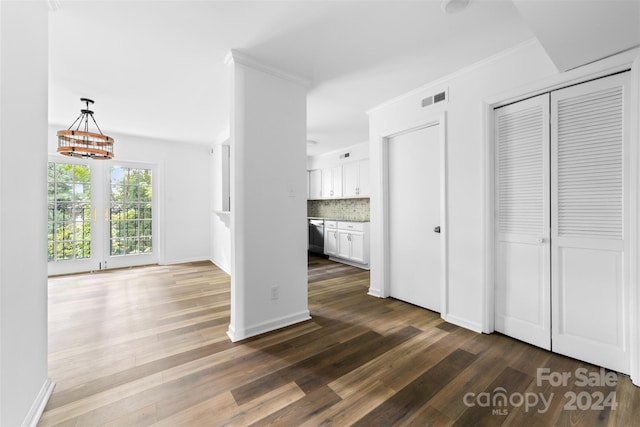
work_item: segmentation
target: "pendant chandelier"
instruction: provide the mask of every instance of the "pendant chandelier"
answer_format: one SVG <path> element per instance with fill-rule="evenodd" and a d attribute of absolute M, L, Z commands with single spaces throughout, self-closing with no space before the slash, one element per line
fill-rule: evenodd
<path fill-rule="evenodd" d="M 58 146 L 57 150 L 60 154 L 72 157 L 80 157 L 94 159 L 112 159 L 114 156 L 113 149 L 114 139 L 103 134 L 93 116 L 93 112 L 89 108 L 89 104 L 94 104 L 93 100 L 85 98 L 80 98 L 81 102 L 85 103 L 85 108 L 81 110 L 81 114 L 67 130 L 62 130 L 57 132 L 58 142 Z M 89 121 L 90 119 L 97 129 L 99 133 L 89 131 Z"/>

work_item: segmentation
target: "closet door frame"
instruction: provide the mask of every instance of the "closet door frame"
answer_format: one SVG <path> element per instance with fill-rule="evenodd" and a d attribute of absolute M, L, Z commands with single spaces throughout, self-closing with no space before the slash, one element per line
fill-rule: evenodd
<path fill-rule="evenodd" d="M 638 246 L 640 239 L 640 215 L 638 191 L 640 191 L 640 175 L 637 170 L 640 165 L 640 80 L 640 49 L 634 49 L 564 73 L 552 76 L 536 83 L 495 96 L 486 98 L 483 103 L 484 121 L 483 150 L 483 211 L 484 239 L 483 316 L 482 333 L 494 333 L 495 261 L 495 188 L 494 109 L 547 92 L 625 71 L 630 69 L 630 107 L 629 136 L 631 143 L 629 149 L 629 181 L 630 185 L 629 210 L 630 217 L 628 235 L 629 261 L 629 310 L 626 322 L 629 330 L 630 376 L 632 381 L 636 386 L 640 386 L 640 321 L 640 275 L 638 257 L 640 252 Z"/>

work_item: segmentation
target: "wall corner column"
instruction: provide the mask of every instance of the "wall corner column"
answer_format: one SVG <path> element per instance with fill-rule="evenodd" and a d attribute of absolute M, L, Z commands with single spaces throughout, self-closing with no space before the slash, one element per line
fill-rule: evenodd
<path fill-rule="evenodd" d="M 258 61 L 238 51 L 231 51 L 226 60 L 230 72 L 231 90 L 230 162 L 231 188 L 231 315 L 228 335 L 233 342 L 310 319 L 308 308 L 307 282 L 306 157 L 306 94 L 308 82 Z"/>
<path fill-rule="evenodd" d="M 47 146 L 48 96 L 48 9 L 45 1 L 0 1 L 0 378 L 0 426 L 36 425 L 54 386 L 47 376 L 48 344 L 47 321 L 47 258 L 46 254 L 47 234 Z"/>

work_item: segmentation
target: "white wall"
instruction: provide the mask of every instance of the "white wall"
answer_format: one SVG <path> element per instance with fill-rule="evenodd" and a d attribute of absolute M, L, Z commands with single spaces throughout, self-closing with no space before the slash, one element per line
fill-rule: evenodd
<path fill-rule="evenodd" d="M 159 222 L 160 245 L 159 262 L 164 265 L 191 261 L 208 260 L 210 256 L 209 242 L 210 228 L 210 157 L 209 146 L 179 142 L 159 140 L 130 135 L 108 132 L 108 124 L 100 121 L 100 102 L 96 99 L 95 116 L 104 133 L 115 138 L 114 151 L 115 155 L 113 160 L 100 162 L 137 162 L 158 165 L 158 170 L 159 208 L 156 218 Z M 49 153 L 56 156 L 56 132 L 69 126 L 76 117 L 71 117 L 70 123 L 62 125 L 50 125 L 48 131 Z"/>
<path fill-rule="evenodd" d="M 222 212 L 223 182 L 223 161 L 222 144 L 218 143 L 210 147 L 210 159 L 211 207 L 210 220 L 211 228 L 210 247 L 211 261 L 224 271 L 230 274 L 231 270 L 231 218 L 230 214 Z"/>
<path fill-rule="evenodd" d="M 334 151 L 314 156 L 307 156 L 307 170 L 311 170 L 343 165 L 343 164 L 361 160 L 369 159 L 369 141 L 352 145 L 339 150 Z M 349 158 L 340 158 L 340 155 L 345 153 L 349 153 Z"/>
<path fill-rule="evenodd" d="M 307 294 L 306 145 L 306 86 L 234 52 L 229 61 L 232 88 L 231 125 L 231 254 L 231 319 L 228 335 L 234 341 L 309 319 Z M 272 287 L 278 287 L 279 298 L 273 300 Z"/>
<path fill-rule="evenodd" d="M 45 403 L 52 386 L 47 377 L 47 264 L 46 245 L 46 173 L 47 151 L 46 147 L 47 99 L 47 60 L 48 14 L 45 2 L 1 1 L 0 6 L 0 328 L 0 426 L 15 426 L 37 421 L 41 404 Z"/>
<path fill-rule="evenodd" d="M 556 69 L 538 42 L 529 42 L 468 69 L 416 91 L 371 111 L 370 120 L 372 193 L 371 198 L 371 294 L 385 295 L 383 262 L 384 252 L 381 224 L 383 212 L 381 175 L 382 169 L 382 147 L 381 136 L 412 127 L 419 122 L 424 122 L 446 111 L 447 123 L 448 242 L 449 246 L 448 285 L 448 298 L 444 310 L 448 321 L 478 331 L 482 330 L 484 311 L 484 267 L 483 178 L 484 99 L 557 73 Z M 449 88 L 449 102 L 425 108 L 421 108 L 421 99 L 447 87 Z"/>

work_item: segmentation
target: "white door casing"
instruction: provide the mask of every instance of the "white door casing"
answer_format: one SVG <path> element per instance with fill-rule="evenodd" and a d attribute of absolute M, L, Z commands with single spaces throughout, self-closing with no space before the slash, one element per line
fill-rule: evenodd
<path fill-rule="evenodd" d="M 551 346 L 550 301 L 550 245 L 549 241 L 550 225 L 549 184 L 549 95 L 546 94 L 497 109 L 494 116 L 496 137 L 495 158 L 495 213 L 495 252 L 496 256 L 495 277 L 495 330 L 548 350 Z"/>
<path fill-rule="evenodd" d="M 441 214 L 440 130 L 437 124 L 427 127 L 423 127 L 388 138 L 387 170 L 388 248 L 389 288 L 391 296 L 431 310 L 439 312 L 441 308 L 442 235 L 434 232 L 434 228 L 443 225 Z"/>
<path fill-rule="evenodd" d="M 623 73 L 556 91 L 551 94 L 552 176 L 552 252 L 553 260 L 552 293 L 553 351 L 625 373 L 630 371 L 627 327 L 629 291 L 628 275 L 629 185 L 628 131 L 629 73 Z"/>

